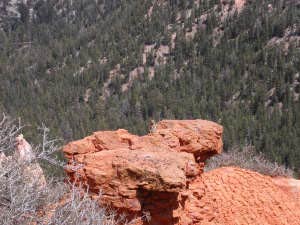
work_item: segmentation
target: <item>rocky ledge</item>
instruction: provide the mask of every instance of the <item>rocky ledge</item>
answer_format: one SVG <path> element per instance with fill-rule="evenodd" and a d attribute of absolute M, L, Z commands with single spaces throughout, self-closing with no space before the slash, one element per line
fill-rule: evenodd
<path fill-rule="evenodd" d="M 89 187 L 90 195 L 95 197 L 101 194 L 100 200 L 102 204 L 113 207 L 118 212 L 128 214 L 128 219 L 137 218 L 136 224 L 170 225 L 179 224 L 183 225 L 198 224 L 300 224 L 300 206 L 298 196 L 299 189 L 291 189 L 284 180 L 279 181 L 257 173 L 236 168 L 222 168 L 203 174 L 204 163 L 207 158 L 222 152 L 222 126 L 215 123 L 203 120 L 164 120 L 152 126 L 151 133 L 145 136 L 136 136 L 123 129 L 115 131 L 100 131 L 83 139 L 69 143 L 63 149 L 68 162 L 66 171 L 72 182 Z"/>

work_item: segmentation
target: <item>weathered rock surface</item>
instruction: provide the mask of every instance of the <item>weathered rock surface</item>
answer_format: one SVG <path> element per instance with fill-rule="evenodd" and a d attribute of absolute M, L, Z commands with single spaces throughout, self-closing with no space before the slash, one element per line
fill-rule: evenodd
<path fill-rule="evenodd" d="M 180 224 L 194 224 L 235 225 L 239 224 L 260 225 L 300 225 L 300 202 L 295 196 L 300 193 L 300 187 L 291 186 L 291 181 L 298 182 L 293 179 L 280 178 L 280 182 L 275 178 L 268 177 L 255 172 L 233 167 L 224 167 L 208 172 L 204 173 L 189 186 L 189 197 L 186 202 L 184 211 L 185 215 L 181 217 L 186 220 Z"/>
<path fill-rule="evenodd" d="M 35 158 L 35 156 L 31 146 L 23 136 L 22 134 L 16 137 L 16 149 L 15 154 L 16 158 L 23 167 L 23 177 L 26 182 L 27 183 L 36 184 L 40 188 L 44 188 L 46 184 L 46 180 L 42 169 L 38 163 L 33 161 Z"/>
<path fill-rule="evenodd" d="M 125 212 L 131 217 L 140 217 L 136 224 L 170 225 L 178 224 L 182 225 L 199 224 L 221 225 L 246 224 L 268 224 L 272 225 L 291 224 L 300 224 L 299 182 L 295 180 L 286 178 L 276 179 L 253 172 L 237 168 L 220 168 L 203 174 L 204 161 L 209 157 L 222 151 L 222 127 L 215 123 L 201 120 L 186 120 L 180 121 L 166 120 L 153 125 L 150 134 L 141 137 L 131 134 L 125 130 L 95 132 L 94 134 L 81 140 L 72 142 L 64 147 L 64 152 L 69 162 L 66 170 L 72 181 L 82 183 L 89 187 L 92 195 L 102 194 L 101 203 L 115 207 L 120 213 Z"/>
<path fill-rule="evenodd" d="M 73 181 L 77 181 L 82 182 L 89 187 L 91 192 L 97 194 L 101 191 L 102 195 L 102 202 L 134 216 L 140 216 L 145 213 L 151 214 L 151 220 L 153 224 L 172 224 L 179 220 L 179 215 L 175 215 L 176 210 L 181 210 L 182 204 L 177 200 L 181 198 L 180 193 L 188 190 L 189 183 L 202 173 L 203 163 L 201 163 L 206 157 L 221 152 L 222 148 L 222 127 L 212 122 L 200 120 L 187 121 L 162 121 L 156 124 L 151 134 L 140 137 L 129 133 L 125 130 L 109 131 L 97 132 L 90 136 L 81 140 L 73 142 L 65 146 L 64 152 L 69 161 L 69 165 L 67 172 Z"/>
<path fill-rule="evenodd" d="M 293 178 L 278 177 L 273 179 L 273 182 L 281 188 L 290 195 L 293 196 L 297 201 L 299 205 L 300 203 L 300 180 L 292 179 Z"/>
<path fill-rule="evenodd" d="M 223 145 L 222 140 L 222 136 L 223 128 L 219 125 L 215 123 L 209 121 L 201 120 L 183 120 L 179 121 L 173 120 L 165 120 L 158 123 L 156 128 L 156 132 L 163 137 L 163 141 L 166 141 L 171 149 L 181 152 L 186 152 L 194 154 L 195 158 L 199 161 L 203 162 L 209 157 L 213 155 L 221 153 Z"/>

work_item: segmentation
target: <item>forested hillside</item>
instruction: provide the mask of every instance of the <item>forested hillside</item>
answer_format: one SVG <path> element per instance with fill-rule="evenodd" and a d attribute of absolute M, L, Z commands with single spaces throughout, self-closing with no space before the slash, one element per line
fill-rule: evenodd
<path fill-rule="evenodd" d="M 226 151 L 234 146 L 254 145 L 258 151 L 263 152 L 273 160 L 296 169 L 300 166 L 300 1 L 296 0 L 133 0 L 93 0 L 11 1 L 7 0 L 0 3 L 0 79 L 0 111 L 5 112 L 14 117 L 21 117 L 24 122 L 31 125 L 30 129 L 26 129 L 27 135 L 34 139 L 37 126 L 43 123 L 50 127 L 53 135 L 69 140 L 80 138 L 96 130 L 126 128 L 135 133 L 142 134 L 147 132 L 150 119 L 160 120 L 164 118 L 188 119 L 197 118 L 208 119 L 218 122 L 224 126 L 224 147 Z"/>

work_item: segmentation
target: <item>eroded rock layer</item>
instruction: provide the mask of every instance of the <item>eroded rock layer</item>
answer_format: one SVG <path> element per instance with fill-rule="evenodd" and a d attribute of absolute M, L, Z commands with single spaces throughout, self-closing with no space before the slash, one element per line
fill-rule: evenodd
<path fill-rule="evenodd" d="M 222 127 L 215 123 L 201 120 L 190 120 L 180 121 L 166 120 L 153 125 L 150 134 L 142 137 L 131 134 L 124 130 L 96 132 L 92 135 L 81 140 L 70 143 L 64 147 L 64 152 L 69 162 L 67 173 L 74 182 L 80 182 L 88 186 L 91 192 L 95 194 L 102 193 L 101 203 L 109 205 L 132 216 L 151 216 L 151 224 L 173 224 L 178 222 L 185 198 L 180 193 L 187 191 L 190 182 L 202 173 L 203 162 L 207 157 L 222 152 Z"/>
<path fill-rule="evenodd" d="M 212 155 L 221 153 L 222 147 L 222 127 L 215 123 L 202 120 L 165 120 L 152 125 L 150 134 L 141 137 L 131 134 L 125 130 L 95 132 L 94 134 L 81 140 L 72 142 L 64 147 L 64 152 L 68 160 L 67 173 L 73 182 L 81 183 L 89 187 L 92 196 L 101 193 L 101 203 L 111 206 L 121 213 L 125 212 L 129 218 L 138 217 L 136 224 L 168 225 L 213 224 L 219 225 L 248 224 L 268 224 L 273 225 L 290 224 L 295 225 L 300 224 L 299 182 L 292 179 L 276 179 L 253 172 L 236 168 L 221 168 L 203 174 L 204 161 Z"/>
<path fill-rule="evenodd" d="M 278 182 L 277 178 L 268 177 L 255 172 L 233 167 L 224 167 L 208 172 L 204 173 L 189 186 L 189 196 L 185 206 L 183 219 L 187 219 L 190 221 L 183 221 L 182 224 L 194 224 L 235 225 L 239 224 L 258 225 L 300 225 L 300 202 L 296 197 L 300 190 L 300 186 L 297 187 L 292 185 L 297 180 L 283 178 Z"/>

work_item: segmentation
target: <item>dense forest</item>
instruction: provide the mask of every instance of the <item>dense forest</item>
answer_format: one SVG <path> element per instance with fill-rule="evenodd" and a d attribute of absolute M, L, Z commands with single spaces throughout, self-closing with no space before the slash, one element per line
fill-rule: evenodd
<path fill-rule="evenodd" d="M 251 0 L 246 1 L 214 0 L 85 0 L 19 1 L 12 6 L 9 0 L 0 3 L 0 79 L 0 112 L 4 112 L 15 118 L 21 117 L 25 125 L 25 134 L 34 142 L 38 126 L 43 124 L 51 128 L 52 135 L 62 138 L 67 141 L 83 137 L 96 130 L 124 128 L 138 134 L 146 134 L 150 120 L 203 118 L 218 122 L 224 126 L 224 146 L 225 152 L 235 146 L 253 145 L 271 159 L 294 169 L 300 168 L 300 12 L 300 2 L 295 0 Z M 12 15 L 8 10 L 15 10 Z"/>

